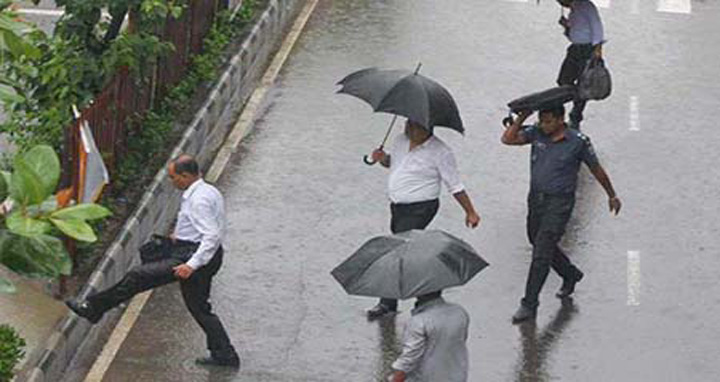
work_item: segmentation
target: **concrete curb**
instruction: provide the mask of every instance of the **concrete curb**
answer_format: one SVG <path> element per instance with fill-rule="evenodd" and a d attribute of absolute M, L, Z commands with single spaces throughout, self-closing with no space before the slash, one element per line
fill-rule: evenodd
<path fill-rule="evenodd" d="M 230 61 L 230 65 L 221 76 L 206 101 L 198 111 L 170 156 L 173 157 L 183 152 L 195 155 L 202 169 L 207 169 L 235 123 L 236 117 L 260 82 L 271 55 L 305 2 L 304 0 L 271 0 L 266 9 L 243 43 L 239 51 Z M 128 269 L 137 263 L 137 248 L 154 233 L 167 231 L 174 218 L 180 202 L 180 193 L 174 190 L 167 177 L 167 171 L 164 166 L 157 174 L 132 215 L 109 248 L 79 295 L 83 297 L 94 291 L 101 290 L 119 281 Z M 70 313 L 62 319 L 40 348 L 29 357 L 22 372 L 14 379 L 18 382 L 53 382 L 60 381 L 65 370 L 81 347 L 100 340 L 101 331 L 116 323 L 119 313 L 107 315 L 101 322 L 94 326 Z"/>

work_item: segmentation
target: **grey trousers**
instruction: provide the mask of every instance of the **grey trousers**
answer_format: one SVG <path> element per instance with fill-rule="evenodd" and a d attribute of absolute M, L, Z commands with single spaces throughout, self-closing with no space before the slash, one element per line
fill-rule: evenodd
<path fill-rule="evenodd" d="M 566 226 L 574 208 L 575 198 L 573 194 L 564 194 L 556 195 L 530 192 L 528 199 L 527 233 L 529 241 L 533 245 L 532 260 L 527 279 L 524 297 L 521 304 L 531 308 L 537 307 L 539 295 L 551 268 L 564 279 L 574 279 L 579 271 L 571 262 L 558 245 L 565 231 Z"/>

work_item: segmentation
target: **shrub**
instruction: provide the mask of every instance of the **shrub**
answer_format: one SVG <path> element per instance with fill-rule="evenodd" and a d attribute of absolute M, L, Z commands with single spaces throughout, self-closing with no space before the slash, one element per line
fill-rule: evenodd
<path fill-rule="evenodd" d="M 13 378 L 14 370 L 16 366 L 24 356 L 25 341 L 21 338 L 13 328 L 7 325 L 0 325 L 0 382 L 8 382 Z"/>

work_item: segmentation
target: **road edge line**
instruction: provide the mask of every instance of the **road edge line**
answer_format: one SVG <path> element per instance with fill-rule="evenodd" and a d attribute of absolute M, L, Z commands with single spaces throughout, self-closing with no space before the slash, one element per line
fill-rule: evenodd
<path fill-rule="evenodd" d="M 211 182 L 217 181 L 233 154 L 253 123 L 255 116 L 260 109 L 261 104 L 268 91 L 273 84 L 288 57 L 290 52 L 295 45 L 300 35 L 319 0 L 310 0 L 301 11 L 283 43 L 270 64 L 262 78 L 259 86 L 252 94 L 222 147 L 220 148 L 212 165 L 206 175 L 206 179 Z"/>
<path fill-rule="evenodd" d="M 206 180 L 210 182 L 216 182 L 222 174 L 236 148 L 253 122 L 262 100 L 278 75 L 314 10 L 319 0 L 309 0 L 300 13 L 270 65 L 263 76 L 259 87 L 254 90 L 244 109 L 223 145 L 218 152 L 206 176 Z M 84 380 L 84 382 L 101 382 L 125 340 L 134 326 L 143 308 L 152 294 L 152 289 L 133 298 L 103 348 Z"/>

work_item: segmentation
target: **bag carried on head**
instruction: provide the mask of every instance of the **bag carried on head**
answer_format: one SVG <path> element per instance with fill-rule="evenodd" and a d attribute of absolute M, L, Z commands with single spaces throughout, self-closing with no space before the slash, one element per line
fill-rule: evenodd
<path fill-rule="evenodd" d="M 610 72 L 606 67 L 603 58 L 594 57 L 589 60 L 588 64 L 579 78 L 578 88 L 577 90 L 579 98 L 585 100 L 602 100 L 606 98 L 611 94 L 612 88 L 612 84 Z"/>

